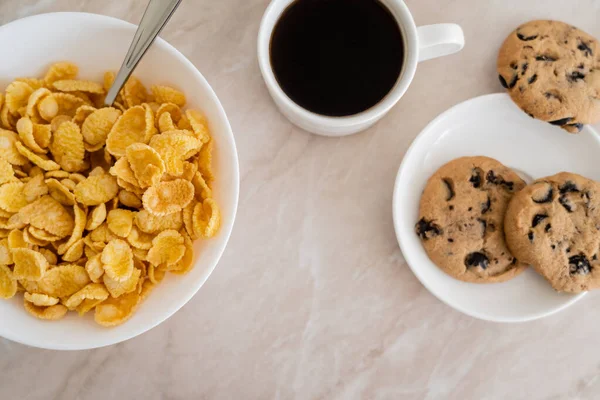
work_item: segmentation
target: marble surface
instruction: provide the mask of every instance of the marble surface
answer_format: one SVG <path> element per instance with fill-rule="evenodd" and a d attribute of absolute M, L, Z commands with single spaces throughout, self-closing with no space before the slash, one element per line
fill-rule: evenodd
<path fill-rule="evenodd" d="M 417 23 L 458 22 L 465 30 L 466 46 L 462 53 L 420 65 L 413 83 L 400 103 L 372 129 L 356 136 L 338 139 L 319 138 L 295 128 L 277 112 L 267 93 L 258 70 L 255 45 L 259 22 L 268 0 L 185 0 L 162 35 L 188 57 L 207 77 L 227 110 L 237 141 L 241 165 L 241 197 L 237 222 L 229 246 L 217 269 L 193 300 L 165 323 L 138 338 L 107 348 L 77 352 L 56 352 L 30 348 L 0 339 L 0 397 L 10 399 L 303 399 L 592 399 L 600 397 L 600 347 L 596 343 L 600 330 L 595 314 L 600 298 L 595 292 L 564 312 L 536 322 L 508 325 L 484 322 L 463 315 L 438 301 L 419 283 L 405 263 L 394 236 L 391 215 L 392 187 L 399 163 L 413 138 L 436 114 L 465 99 L 501 90 L 494 71 L 496 50 L 505 36 L 516 25 L 532 18 L 553 18 L 570 22 L 599 37 L 600 2 L 592 0 L 485 0 L 406 0 Z M 136 23 L 142 15 L 145 1 L 103 0 L 3 0 L 0 4 L 0 23 L 39 13 L 62 10 L 94 12 L 109 15 Z"/>

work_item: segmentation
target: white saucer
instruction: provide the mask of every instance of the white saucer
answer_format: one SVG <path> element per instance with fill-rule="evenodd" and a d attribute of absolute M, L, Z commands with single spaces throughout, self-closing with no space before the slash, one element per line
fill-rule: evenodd
<path fill-rule="evenodd" d="M 434 119 L 416 138 L 407 152 L 397 175 L 393 199 L 393 213 L 396 235 L 405 258 L 412 271 L 426 288 L 443 302 L 468 315 L 486 320 L 501 322 L 520 322 L 545 317 L 566 308 L 582 298 L 586 294 L 573 295 L 557 293 L 531 268 L 508 282 L 487 285 L 466 283 L 454 279 L 447 275 L 430 260 L 414 230 L 418 217 L 419 200 L 427 180 L 440 166 L 457 157 L 480 155 L 489 156 L 514 169 L 526 180 L 536 179 L 563 171 L 574 172 L 595 180 L 600 180 L 598 161 L 600 154 L 600 135 L 590 127 L 585 127 L 579 135 L 571 135 L 555 126 L 530 118 L 515 105 L 507 94 L 491 94 L 466 101 L 451 108 Z"/>

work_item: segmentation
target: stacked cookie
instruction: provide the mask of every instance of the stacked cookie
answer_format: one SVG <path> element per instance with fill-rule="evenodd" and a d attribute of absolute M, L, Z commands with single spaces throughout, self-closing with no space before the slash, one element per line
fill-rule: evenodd
<path fill-rule="evenodd" d="M 501 85 L 507 89 L 514 102 L 530 116 L 561 127 L 571 133 L 578 133 L 587 124 L 600 121 L 600 45 L 594 37 L 570 25 L 559 21 L 539 20 L 529 22 L 520 26 L 507 37 L 500 50 L 497 61 L 497 69 Z"/>
<path fill-rule="evenodd" d="M 517 174 L 497 161 L 486 157 L 463 157 L 452 161 L 443 166 L 428 180 L 420 202 L 419 219 L 414 228 L 431 260 L 444 271 L 455 278 L 468 282 L 483 283 L 501 282 L 515 277 L 530 264 L 558 291 L 575 293 L 600 287 L 600 184 L 575 174 L 563 173 L 540 179 L 527 186 Z"/>

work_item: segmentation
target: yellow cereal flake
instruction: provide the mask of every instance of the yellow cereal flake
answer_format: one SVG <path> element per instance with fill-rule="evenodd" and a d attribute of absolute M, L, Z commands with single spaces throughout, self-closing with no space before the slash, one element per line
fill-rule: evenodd
<path fill-rule="evenodd" d="M 134 268 L 133 263 L 133 257 L 131 249 L 127 242 L 120 239 L 114 239 L 108 243 L 102 252 L 101 260 L 103 264 L 105 273 L 109 278 L 118 282 L 124 282 L 131 277 Z"/>
<path fill-rule="evenodd" d="M 161 133 L 173 130 L 176 130 L 177 128 L 171 117 L 170 113 L 166 112 L 162 113 L 158 119 L 158 128 Z"/>
<path fill-rule="evenodd" d="M 112 297 L 118 297 L 124 294 L 132 292 L 136 289 L 142 271 L 134 267 L 133 270 L 129 277 L 124 281 L 118 281 L 111 278 L 105 273 L 102 278 L 103 282 L 110 293 Z"/>
<path fill-rule="evenodd" d="M 45 195 L 39 199 L 20 209 L 18 214 L 16 214 L 23 223 L 30 224 L 35 228 L 42 229 L 61 238 L 71 234 L 74 228 L 74 222 L 73 218 L 63 206 L 49 195 Z"/>
<path fill-rule="evenodd" d="M 90 176 L 85 180 L 77 184 L 74 193 L 77 201 L 82 204 L 90 206 L 95 206 L 108 201 L 117 196 L 119 190 L 116 179 L 112 176 L 108 174 L 102 174 L 100 175 Z"/>
<path fill-rule="evenodd" d="M 172 230 L 165 230 L 158 234 L 152 241 L 152 246 L 147 255 L 147 260 L 153 265 L 157 266 L 174 264 L 180 261 L 185 252 L 184 238 L 178 231 Z"/>
<path fill-rule="evenodd" d="M 56 267 L 49 269 L 38 282 L 38 287 L 41 292 L 54 297 L 62 298 L 70 296 L 85 287 L 90 281 L 87 273 L 84 267 L 72 264 L 63 264 Z"/>
<path fill-rule="evenodd" d="M 70 237 L 69 237 L 68 241 L 58 247 L 57 251 L 59 255 L 63 255 L 66 251 L 82 238 L 83 232 L 85 228 L 86 224 L 86 212 L 82 208 L 75 204 L 73 208 L 75 218 L 74 227 Z M 83 244 L 81 244 L 81 253 L 83 250 Z"/>
<path fill-rule="evenodd" d="M 68 121 L 61 124 L 57 131 L 54 133 L 50 147 L 50 150 L 54 158 L 63 169 L 69 172 L 74 172 L 82 170 L 86 168 L 86 163 L 84 162 L 85 150 L 83 143 L 83 138 L 79 126 L 72 121 Z"/>
<path fill-rule="evenodd" d="M 67 178 L 60 181 L 61 184 L 70 191 L 74 191 L 75 187 L 76 187 L 77 183 L 68 178 Z"/>
<path fill-rule="evenodd" d="M 127 207 L 139 209 L 140 208 L 142 208 L 142 202 L 140 198 L 134 193 L 126 190 L 120 190 L 118 195 L 120 203 Z"/>
<path fill-rule="evenodd" d="M 28 301 L 26 299 L 24 302 L 24 307 L 27 312 L 37 318 L 45 320 L 53 320 L 53 321 L 62 319 L 66 314 L 68 310 L 65 306 L 61 304 L 57 304 L 52 306 L 46 307 L 39 307 Z"/>
<path fill-rule="evenodd" d="M 105 202 L 95 207 L 91 212 L 87 221 L 86 230 L 91 231 L 95 229 L 101 225 L 104 221 L 106 219 L 107 213 Z"/>
<path fill-rule="evenodd" d="M 57 180 L 52 178 L 53 179 L 47 179 L 45 182 L 50 195 L 56 200 L 60 203 L 65 206 L 73 206 L 75 203 L 75 197 L 71 191 L 62 183 Z"/>
<path fill-rule="evenodd" d="M 125 156 L 125 151 L 128 146 L 134 143 L 147 143 L 146 135 L 148 127 L 146 121 L 146 109 L 142 106 L 136 106 L 124 112 L 117 120 L 110 131 L 106 140 L 106 147 L 110 154 L 116 157 L 121 157 Z M 154 128 L 153 123 L 151 128 Z"/>
<path fill-rule="evenodd" d="M 140 187 L 139 183 L 135 175 L 127 158 L 123 157 L 118 159 L 116 163 L 112 166 L 109 172 L 112 175 L 126 182 L 135 187 Z"/>
<path fill-rule="evenodd" d="M 39 293 L 30 293 L 26 292 L 24 295 L 25 300 L 31 303 L 36 306 L 41 307 L 52 306 L 58 304 L 59 300 L 58 298 Z"/>
<path fill-rule="evenodd" d="M 15 279 L 23 279 L 35 281 L 39 281 L 44 275 L 48 267 L 48 263 L 45 257 L 38 252 L 27 248 L 17 248 L 12 250 L 12 255 L 15 266 L 13 272 Z"/>
<path fill-rule="evenodd" d="M 184 107 L 186 103 L 185 95 L 181 92 L 171 87 L 158 85 L 151 85 L 151 91 L 154 96 L 154 100 L 158 103 L 172 103 L 180 107 Z"/>
<path fill-rule="evenodd" d="M 166 170 L 170 175 L 180 176 L 183 172 L 183 161 L 188 159 L 200 150 L 202 143 L 196 138 L 185 131 L 177 130 L 163 133 L 152 137 L 149 144 L 153 148 L 157 151 L 165 163 Z"/>
<path fill-rule="evenodd" d="M 183 224 L 181 211 L 160 217 L 152 215 L 146 210 L 142 209 L 135 214 L 134 222 L 139 229 L 146 233 L 154 234 L 167 229 L 179 230 Z"/>
<path fill-rule="evenodd" d="M 9 247 L 8 242 L 8 238 L 4 238 L 0 240 L 0 265 L 9 265 L 13 264 L 12 254 Z"/>
<path fill-rule="evenodd" d="M 214 176 L 212 168 L 212 152 L 213 142 L 212 140 L 207 143 L 203 145 L 198 154 L 197 160 L 198 170 L 209 186 L 214 179 Z"/>
<path fill-rule="evenodd" d="M 5 265 L 0 265 L 0 298 L 7 299 L 12 298 L 16 294 L 17 290 L 17 281 L 14 276 L 10 268 Z"/>
<path fill-rule="evenodd" d="M 50 123 L 51 133 L 56 132 L 62 123 L 69 121 L 72 121 L 73 118 L 69 116 L 65 115 L 58 115 L 52 118 Z"/>
<path fill-rule="evenodd" d="M 3 184 L 0 188 L 0 208 L 5 211 L 15 213 L 17 212 L 28 204 L 27 199 L 23 191 L 24 185 L 22 182 L 16 181 Z"/>
<path fill-rule="evenodd" d="M 195 196 L 197 200 L 202 201 L 208 198 L 212 198 L 212 191 L 200 173 L 197 171 L 191 181 L 194 187 L 195 191 Z"/>
<path fill-rule="evenodd" d="M 39 248 L 38 251 L 45 257 L 49 264 L 50 265 L 56 265 L 58 261 L 56 254 L 51 251 L 51 250 L 44 248 Z"/>
<path fill-rule="evenodd" d="M 3 183 L 14 182 L 18 180 L 15 176 L 14 171 L 10 163 L 4 159 L 0 157 L 0 185 L 5 184 Z"/>
<path fill-rule="evenodd" d="M 29 226 L 26 231 L 23 231 L 23 237 L 26 242 L 28 241 L 25 237 L 25 232 L 29 233 L 29 240 L 34 239 L 45 242 L 54 242 L 61 239 L 61 237 L 56 235 L 51 234 L 43 229 L 37 228 L 33 226 Z"/>
<path fill-rule="evenodd" d="M 185 114 L 190 123 L 192 129 L 197 138 L 203 143 L 207 143 L 211 140 L 210 132 L 208 126 L 208 122 L 205 116 L 198 111 L 194 110 L 187 110 Z"/>
<path fill-rule="evenodd" d="M 120 110 L 112 107 L 108 107 L 99 109 L 91 113 L 84 121 L 82 127 L 82 132 L 85 142 L 92 146 L 103 145 L 105 144 L 109 133 L 118 119 L 122 114 Z"/>
<path fill-rule="evenodd" d="M 38 110 L 38 104 L 42 99 L 51 94 L 50 90 L 42 87 L 37 89 L 29 96 L 26 108 L 26 115 L 30 118 L 36 122 L 39 122 L 42 118 Z"/>
<path fill-rule="evenodd" d="M 157 184 L 165 171 L 165 165 L 159 153 L 153 148 L 142 143 L 135 143 L 126 148 L 126 158 L 139 186 L 142 188 L 146 188 Z"/>
<path fill-rule="evenodd" d="M 146 89 L 139 79 L 131 75 L 124 86 L 122 90 L 122 94 L 125 104 L 126 108 L 131 108 L 140 105 L 146 101 L 148 96 Z"/>
<path fill-rule="evenodd" d="M 68 62 L 57 62 L 59 63 L 52 64 L 46 74 L 44 80 L 46 85 L 51 85 L 55 82 L 59 80 L 71 79 L 75 79 L 78 73 L 78 68 L 75 64 Z"/>
<path fill-rule="evenodd" d="M 89 259 L 86 263 L 85 268 L 92 282 L 98 283 L 102 281 L 102 277 L 104 274 L 104 269 L 103 265 L 101 261 L 101 253 L 98 254 Z"/>
<path fill-rule="evenodd" d="M 24 107 L 26 109 L 30 95 L 35 91 L 26 82 L 15 81 L 8 85 L 6 89 L 4 101 L 8 108 L 9 112 L 16 114 L 20 109 Z"/>
<path fill-rule="evenodd" d="M 48 159 L 45 155 L 38 155 L 34 153 L 25 146 L 20 142 L 15 143 L 18 153 L 21 155 L 27 160 L 27 159 L 42 169 L 46 171 L 51 171 L 60 169 L 60 167 L 57 163 L 53 161 Z"/>
<path fill-rule="evenodd" d="M 28 248 L 28 244 L 25 241 L 23 237 L 23 233 L 21 230 L 15 229 L 9 233 L 7 240 L 7 242 L 9 250 L 11 250 L 19 248 Z"/>
<path fill-rule="evenodd" d="M 36 141 L 33 134 L 34 126 L 33 122 L 29 118 L 25 117 L 20 119 L 17 123 L 16 127 L 19 137 L 22 141 L 28 148 L 34 152 L 38 153 L 43 154 L 47 152 L 47 150 L 40 147 Z"/>
<path fill-rule="evenodd" d="M 18 114 L 12 114 L 4 102 L 0 109 L 0 122 L 2 123 L 2 127 L 10 130 L 14 130 L 17 121 L 19 116 Z M 0 99 L 4 98 L 0 92 Z"/>
<path fill-rule="evenodd" d="M 132 292 L 117 298 L 110 297 L 102 303 L 96 306 L 95 315 L 95 322 L 106 327 L 110 327 L 122 324 L 132 316 L 138 307 L 140 300 L 139 294 L 135 291 Z"/>
<path fill-rule="evenodd" d="M 194 198 L 194 188 L 191 183 L 183 179 L 178 179 L 173 181 L 161 182 L 156 185 L 149 188 L 144 194 L 142 198 L 144 209 L 156 216 L 162 216 L 180 211 Z"/>
<path fill-rule="evenodd" d="M 83 239 L 79 239 L 69 247 L 66 251 L 62 256 L 62 260 L 66 262 L 77 262 L 82 259 L 83 254 L 84 250 L 84 243 Z"/>
<path fill-rule="evenodd" d="M 188 273 L 193 267 L 194 254 L 193 250 L 193 246 L 192 242 L 189 237 L 184 237 L 185 241 L 184 242 L 185 248 L 185 252 L 182 258 L 175 264 L 170 267 L 169 270 L 171 272 L 182 275 Z"/>
<path fill-rule="evenodd" d="M 205 202 L 196 204 L 193 214 L 193 228 L 194 232 L 197 237 L 208 238 L 213 237 L 219 229 L 221 220 L 220 211 L 214 199 L 210 198 L 203 201 Z"/>
<path fill-rule="evenodd" d="M 35 90 L 45 87 L 45 82 L 43 79 L 22 77 L 23 78 L 18 78 L 14 80 L 16 81 L 23 82 L 27 84 Z"/>
<path fill-rule="evenodd" d="M 33 247 L 33 246 L 44 247 L 42 246 L 47 246 L 49 243 L 49 241 L 41 240 L 35 237 L 29 233 L 29 229 L 22 230 L 24 242 L 25 241 L 26 242 Z"/>
<path fill-rule="evenodd" d="M 154 239 L 154 235 L 149 234 L 142 231 L 136 226 L 134 225 L 131 230 L 127 237 L 127 241 L 135 248 L 145 250 L 149 250 L 152 246 L 152 240 Z"/>
<path fill-rule="evenodd" d="M 20 166 L 26 164 L 27 160 L 17 149 L 16 145 L 20 143 L 17 134 L 13 132 L 8 130 L 0 129 L 0 158 L 1 158 L 7 161 L 11 164 Z"/>
<path fill-rule="evenodd" d="M 168 113 L 171 120 L 173 124 L 177 125 L 183 117 L 183 113 L 180 107 L 175 104 L 171 103 L 164 103 L 159 105 L 158 109 L 155 112 L 155 121 L 156 125 L 160 126 L 160 119 L 164 113 Z M 172 129 L 178 129 L 177 127 Z"/>
<path fill-rule="evenodd" d="M 54 89 L 64 92 L 68 92 L 79 91 L 88 93 L 92 93 L 101 94 L 105 92 L 102 85 L 96 82 L 90 81 L 67 79 L 62 80 L 58 80 L 53 82 Z"/>
<path fill-rule="evenodd" d="M 64 303 L 66 307 L 72 310 L 80 306 L 86 299 L 99 300 L 103 301 L 107 299 L 109 295 L 109 293 L 103 285 L 99 283 L 90 283 L 80 290 L 74 294 L 69 297 Z"/>
<path fill-rule="evenodd" d="M 87 117 L 93 113 L 97 110 L 95 107 L 88 105 L 84 104 L 78 108 L 77 109 L 74 116 L 73 115 L 72 121 L 81 127 L 84 122 L 87 118 Z"/>
<path fill-rule="evenodd" d="M 124 238 L 128 237 L 132 229 L 133 223 L 133 219 L 134 215 L 132 211 L 121 209 L 114 209 L 109 212 L 107 218 L 107 225 L 110 231 L 117 236 Z"/>
<path fill-rule="evenodd" d="M 59 105 L 57 99 L 53 95 L 49 95 L 44 97 L 39 101 L 37 103 L 37 110 L 36 114 L 39 114 L 41 118 L 47 121 L 51 121 L 58 115 L 59 109 Z"/>

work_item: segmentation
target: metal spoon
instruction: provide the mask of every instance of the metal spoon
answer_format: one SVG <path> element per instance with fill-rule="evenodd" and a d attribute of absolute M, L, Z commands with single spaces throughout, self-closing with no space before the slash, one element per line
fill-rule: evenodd
<path fill-rule="evenodd" d="M 121 67 L 117 74 L 113 83 L 105 98 L 105 104 L 110 107 L 115 100 L 119 92 L 141 59 L 168 21 L 178 7 L 182 0 L 150 0 L 137 29 L 129 49 Z"/>

